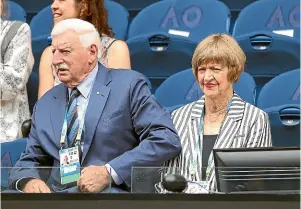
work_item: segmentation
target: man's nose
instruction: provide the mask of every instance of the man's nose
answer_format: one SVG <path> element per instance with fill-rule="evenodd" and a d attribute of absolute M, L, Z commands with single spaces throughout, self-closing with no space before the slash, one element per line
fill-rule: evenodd
<path fill-rule="evenodd" d="M 55 65 L 61 64 L 63 62 L 60 55 L 58 54 L 60 53 L 55 52 L 54 54 L 53 52 L 52 64 Z"/>

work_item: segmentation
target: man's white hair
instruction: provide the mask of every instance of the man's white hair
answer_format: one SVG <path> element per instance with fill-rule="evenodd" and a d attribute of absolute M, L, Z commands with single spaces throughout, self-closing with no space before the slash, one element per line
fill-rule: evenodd
<path fill-rule="evenodd" d="M 62 34 L 68 30 L 72 30 L 78 33 L 80 40 L 84 48 L 90 47 L 93 43 L 97 46 L 98 52 L 98 58 L 102 57 L 101 56 L 100 45 L 100 36 L 97 30 L 94 26 L 94 25 L 86 21 L 80 19 L 72 18 L 73 19 L 68 19 L 61 21 L 54 26 L 51 33 L 52 40 L 54 36 Z"/>

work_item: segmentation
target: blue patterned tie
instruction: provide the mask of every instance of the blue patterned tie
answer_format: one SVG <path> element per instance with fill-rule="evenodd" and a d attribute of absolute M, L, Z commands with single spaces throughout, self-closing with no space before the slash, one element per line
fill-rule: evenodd
<path fill-rule="evenodd" d="M 77 109 L 77 98 L 80 94 L 79 90 L 76 88 L 75 88 L 71 90 L 71 94 L 70 95 L 68 104 L 67 121 L 67 138 L 69 147 L 74 146 L 75 140 L 78 132 L 79 126 L 78 114 Z"/>

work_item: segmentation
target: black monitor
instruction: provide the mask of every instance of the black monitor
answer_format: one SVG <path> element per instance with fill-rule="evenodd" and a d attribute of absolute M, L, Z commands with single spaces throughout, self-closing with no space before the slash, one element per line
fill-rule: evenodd
<path fill-rule="evenodd" d="M 218 192 L 227 193 L 251 193 L 255 192 L 272 193 L 300 193 L 300 147 L 272 147 L 268 148 L 241 148 L 219 149 L 213 149 L 217 187 Z"/>

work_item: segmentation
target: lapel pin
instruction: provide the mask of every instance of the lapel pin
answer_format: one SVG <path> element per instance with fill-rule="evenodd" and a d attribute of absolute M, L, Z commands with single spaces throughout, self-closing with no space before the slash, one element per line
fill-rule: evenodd
<path fill-rule="evenodd" d="M 101 94 L 99 93 L 101 92 L 96 92 L 97 95 Z"/>

